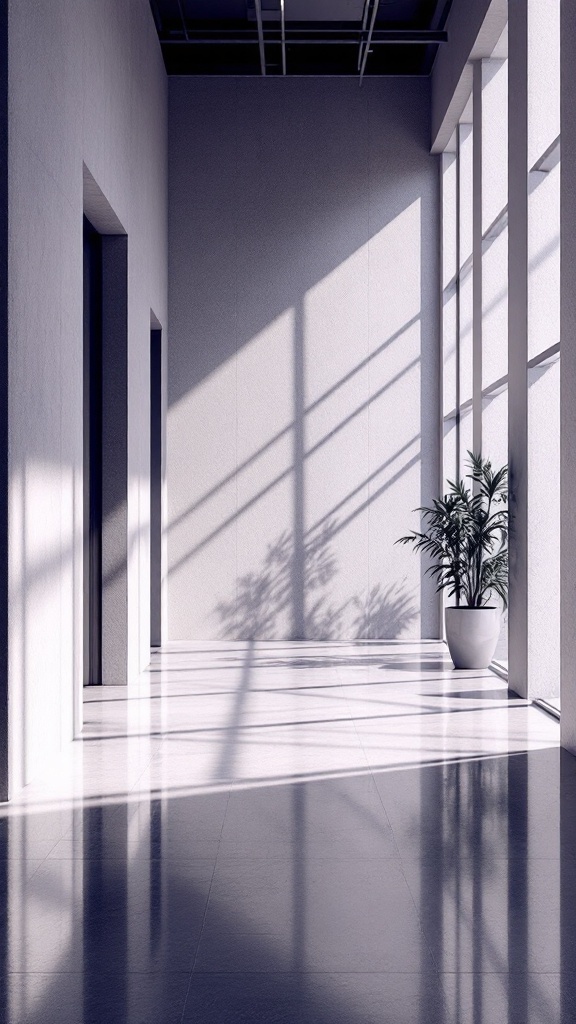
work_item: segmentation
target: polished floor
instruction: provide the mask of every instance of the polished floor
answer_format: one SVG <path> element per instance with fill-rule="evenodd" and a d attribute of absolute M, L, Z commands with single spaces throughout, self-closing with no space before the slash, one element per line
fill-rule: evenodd
<path fill-rule="evenodd" d="M 86 691 L 84 739 L 75 743 L 50 780 L 40 780 L 3 812 L 0 1021 L 10 1024 L 511 1024 L 572 1024 L 576 1019 L 576 760 L 559 751 L 559 723 L 539 709 L 508 697 L 503 681 L 489 672 L 454 672 L 443 646 L 433 643 L 248 643 L 178 644 L 157 653 L 137 686 Z"/>

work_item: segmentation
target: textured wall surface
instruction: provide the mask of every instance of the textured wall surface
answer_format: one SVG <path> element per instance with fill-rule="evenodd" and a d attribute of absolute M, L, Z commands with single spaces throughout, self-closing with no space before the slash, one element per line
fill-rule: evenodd
<path fill-rule="evenodd" d="M 429 83 L 416 80 L 367 80 L 360 90 L 356 81 L 340 79 L 194 80 L 170 79 L 169 277 L 168 492 L 169 634 L 171 638 L 438 636 L 438 603 L 418 557 L 393 541 L 420 520 L 412 511 L 436 493 L 439 469 L 438 362 L 438 158 L 429 155 Z"/>
<path fill-rule="evenodd" d="M 571 8 L 563 4 L 561 10 L 561 122 L 562 144 L 561 186 L 561 332 L 561 470 L 561 694 L 562 710 L 561 725 L 562 745 L 576 755 L 576 546 L 573 541 L 576 534 L 576 404 L 573 399 L 576 380 L 576 292 L 574 285 L 576 270 L 576 125 L 574 117 L 573 85 L 576 68 L 576 23 Z"/>
<path fill-rule="evenodd" d="M 0 697 L 0 800 L 5 800 L 8 793 L 8 612 L 9 601 L 8 578 L 8 468 L 7 463 L 8 441 L 8 346 L 4 342 L 0 348 L 0 444 L 3 456 L 0 460 Z M 0 338 L 5 339 L 8 333 L 8 103 L 8 9 L 4 4 L 0 9 Z"/>
<path fill-rule="evenodd" d="M 166 118 L 167 84 L 148 0 L 59 0 L 47 4 L 21 0 L 9 4 L 10 187 L 9 342 L 10 370 L 10 609 L 9 616 L 10 704 L 9 739 L 13 790 L 44 769 L 78 724 L 82 661 L 82 256 L 83 161 L 128 234 L 128 601 L 128 678 L 133 678 L 149 658 L 149 475 L 149 357 L 151 308 L 166 326 Z"/>

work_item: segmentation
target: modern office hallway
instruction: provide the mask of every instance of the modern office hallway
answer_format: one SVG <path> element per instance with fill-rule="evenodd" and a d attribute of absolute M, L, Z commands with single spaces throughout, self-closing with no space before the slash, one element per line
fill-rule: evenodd
<path fill-rule="evenodd" d="M 453 672 L 445 647 L 436 643 L 245 643 L 176 644 L 157 654 L 136 687 L 87 689 L 84 733 L 51 781 L 29 786 L 20 799 L 2 809 L 3 977 L 0 1019 L 11 1024 L 237 1024 L 260 1021 L 270 1024 L 552 1024 L 576 1020 L 576 760 L 559 750 L 559 725 L 539 709 L 508 697 L 505 684 L 490 672 Z"/>

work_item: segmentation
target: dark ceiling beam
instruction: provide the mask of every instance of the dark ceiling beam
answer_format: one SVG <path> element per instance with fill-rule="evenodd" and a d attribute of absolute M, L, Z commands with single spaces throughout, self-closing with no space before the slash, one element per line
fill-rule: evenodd
<path fill-rule="evenodd" d="M 257 23 L 258 41 L 261 70 L 262 76 L 266 76 L 266 70 L 265 49 L 263 27 L 261 4 L 261 0 L 255 0 L 255 7 Z"/>
<path fill-rule="evenodd" d="M 355 39 L 357 44 L 360 31 L 356 24 L 348 22 L 339 24 L 334 27 L 325 23 L 307 23 L 291 21 L 285 21 L 285 30 L 287 35 L 298 34 L 327 36 L 334 35 L 345 35 Z M 237 25 L 226 27 L 226 23 L 214 24 L 207 25 L 201 22 L 189 20 L 189 34 L 202 35 L 232 35 L 239 36 L 246 35 L 256 39 L 256 28 Z M 434 35 L 446 35 L 445 31 L 439 29 L 423 28 L 376 28 L 373 33 L 374 38 L 383 37 L 392 39 L 408 37 L 421 37 L 425 40 L 432 31 Z M 280 19 L 265 24 L 266 40 L 270 33 L 281 33 Z M 183 30 L 165 30 L 165 38 L 182 38 Z"/>
<path fill-rule="evenodd" d="M 182 4 L 182 0 L 178 0 L 178 7 L 182 24 L 182 26 L 186 40 L 189 38 L 188 31 L 184 14 Z"/>
<path fill-rule="evenodd" d="M 358 70 L 360 70 L 362 60 L 363 50 L 364 36 L 366 29 L 370 0 L 364 0 L 364 5 L 361 29 L 361 34 L 358 55 Z"/>
<path fill-rule="evenodd" d="M 286 37 L 285 14 L 284 0 L 280 0 L 281 26 L 282 63 L 282 74 L 285 76 L 287 72 L 286 51 Z"/>
<path fill-rule="evenodd" d="M 360 69 L 359 84 L 361 87 L 366 67 L 366 65 L 374 32 L 376 19 L 379 10 L 380 0 L 374 0 L 374 5 L 370 21 L 370 25 L 367 38 L 365 43 L 361 65 Z"/>
<path fill-rule="evenodd" d="M 444 29 L 450 9 L 452 5 L 452 0 L 436 0 L 436 4 L 429 26 L 430 30 L 440 30 Z M 423 73 L 430 74 L 438 51 L 435 47 L 428 47 L 423 62 Z"/>
<path fill-rule="evenodd" d="M 442 44 L 447 42 L 448 36 L 445 31 L 413 30 L 382 30 L 373 34 L 369 45 L 415 45 Z M 232 32 L 228 34 L 210 35 L 189 35 L 186 40 L 161 39 L 162 46 L 210 45 L 253 45 L 260 39 L 254 35 L 240 35 Z M 357 33 L 343 33 L 337 38 L 311 34 L 307 36 L 299 30 L 299 35 L 292 35 L 290 30 L 286 29 L 285 38 L 286 45 L 314 45 L 318 46 L 331 45 L 358 45 Z M 282 44 L 282 37 L 278 30 L 267 29 L 266 43 Z"/>

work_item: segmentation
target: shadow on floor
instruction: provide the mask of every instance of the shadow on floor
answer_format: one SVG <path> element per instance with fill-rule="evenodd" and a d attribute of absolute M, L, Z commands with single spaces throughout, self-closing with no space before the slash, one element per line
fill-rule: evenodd
<path fill-rule="evenodd" d="M 2 978 L 0 1018 L 8 1024 L 225 1024 L 229 1021 L 304 1024 L 540 1024 L 574 1021 L 576 1013 L 576 762 L 564 752 L 549 750 L 329 779 L 192 795 L 154 794 L 148 798 L 9 815 L 1 822 Z"/>

